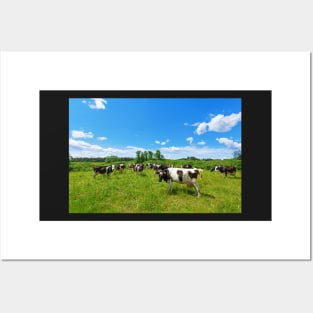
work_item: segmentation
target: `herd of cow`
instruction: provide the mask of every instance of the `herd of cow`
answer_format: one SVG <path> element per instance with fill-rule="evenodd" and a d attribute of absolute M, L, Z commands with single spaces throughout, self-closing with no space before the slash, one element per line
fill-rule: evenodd
<path fill-rule="evenodd" d="M 146 164 L 129 164 L 128 168 L 138 174 L 144 170 L 144 168 L 152 169 L 154 170 L 154 174 L 159 176 L 159 182 L 166 181 L 164 182 L 169 182 L 169 187 L 171 194 L 173 189 L 173 182 L 183 183 L 190 187 L 194 187 L 196 192 L 196 196 L 200 197 L 200 189 L 197 180 L 198 176 L 202 177 L 203 169 L 193 168 L 193 166 L 189 164 L 185 164 L 178 168 L 173 167 L 173 165 L 165 165 L 148 163 Z M 102 166 L 93 166 L 94 178 L 95 178 L 97 174 L 105 174 L 108 176 L 114 171 L 119 171 L 121 174 L 126 168 L 125 164 L 116 164 L 118 165 Z M 230 174 L 234 176 L 236 175 L 236 166 L 229 166 L 217 165 L 211 168 L 211 172 L 220 172 L 226 176 Z"/>

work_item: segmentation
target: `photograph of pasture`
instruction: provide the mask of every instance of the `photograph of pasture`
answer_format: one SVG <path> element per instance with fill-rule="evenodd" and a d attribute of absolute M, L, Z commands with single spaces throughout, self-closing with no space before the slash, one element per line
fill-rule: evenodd
<path fill-rule="evenodd" d="M 241 98 L 69 98 L 69 213 L 135 214 L 140 213 L 158 214 L 213 213 L 242 213 L 241 140 L 242 136 L 241 113 Z"/>

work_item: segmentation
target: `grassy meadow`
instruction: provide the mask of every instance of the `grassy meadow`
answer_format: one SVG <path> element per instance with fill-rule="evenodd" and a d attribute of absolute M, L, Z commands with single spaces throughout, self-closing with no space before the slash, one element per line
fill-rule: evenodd
<path fill-rule="evenodd" d="M 212 172 L 208 169 L 213 165 L 222 163 L 207 164 L 207 161 L 198 161 L 203 163 L 193 165 L 204 169 L 202 177 L 198 176 L 198 182 L 201 194 L 199 198 L 195 196 L 195 191 L 193 187 L 188 187 L 184 184 L 173 183 L 173 193 L 169 194 L 169 184 L 165 182 L 159 182 L 158 177 L 152 169 L 144 169 L 144 171 L 138 174 L 127 168 L 121 173 L 115 171 L 109 176 L 98 174 L 94 179 L 92 165 L 106 165 L 89 162 L 70 162 L 69 183 L 69 212 L 72 213 L 241 213 L 241 163 L 234 164 L 239 168 L 234 178 L 232 175 L 226 177 L 218 172 Z"/>

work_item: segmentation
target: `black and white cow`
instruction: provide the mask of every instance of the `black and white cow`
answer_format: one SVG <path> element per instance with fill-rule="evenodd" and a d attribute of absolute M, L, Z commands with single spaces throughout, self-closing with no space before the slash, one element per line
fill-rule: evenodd
<path fill-rule="evenodd" d="M 138 172 L 142 172 L 144 168 L 144 165 L 142 164 L 136 164 L 133 168 L 134 171 L 138 174 L 140 173 Z"/>
<path fill-rule="evenodd" d="M 173 182 L 181 183 L 185 184 L 189 187 L 194 187 L 196 191 L 196 196 L 200 197 L 200 190 L 199 186 L 197 182 L 197 178 L 199 174 L 199 170 L 195 169 L 170 168 L 165 168 L 167 169 L 160 170 L 159 173 L 159 182 L 162 182 L 162 180 L 169 182 L 169 188 L 171 193 L 172 193 L 173 187 Z"/>
<path fill-rule="evenodd" d="M 123 172 L 125 168 L 125 164 L 121 164 L 123 163 L 115 165 L 112 166 L 113 170 L 116 170 L 120 172 L 121 174 Z"/>
<path fill-rule="evenodd" d="M 94 175 L 94 179 L 95 178 L 97 174 L 107 174 L 108 177 L 110 173 L 113 172 L 112 166 L 93 166 Z"/>
<path fill-rule="evenodd" d="M 217 165 L 219 166 L 215 166 L 211 169 L 211 173 L 213 171 L 218 171 L 226 175 L 224 176 L 226 177 L 228 173 L 234 176 L 236 175 L 236 167 L 234 166 L 225 166 Z"/>

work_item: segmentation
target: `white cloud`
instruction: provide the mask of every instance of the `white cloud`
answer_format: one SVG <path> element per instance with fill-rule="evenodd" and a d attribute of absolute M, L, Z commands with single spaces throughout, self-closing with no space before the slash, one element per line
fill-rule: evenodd
<path fill-rule="evenodd" d="M 162 142 L 158 140 L 155 141 L 156 144 L 162 145 L 162 146 L 167 144 L 170 140 L 168 138 L 167 140 Z"/>
<path fill-rule="evenodd" d="M 101 137 L 97 137 L 98 140 L 103 141 L 107 140 L 108 138 L 103 136 Z"/>
<path fill-rule="evenodd" d="M 198 142 L 198 145 L 205 145 L 207 143 L 205 141 L 202 141 Z"/>
<path fill-rule="evenodd" d="M 194 139 L 193 137 L 190 137 L 186 138 L 186 141 L 190 142 L 189 143 L 189 144 L 193 144 L 192 143 Z"/>
<path fill-rule="evenodd" d="M 101 98 L 92 98 L 93 102 L 94 101 L 93 103 L 89 103 L 89 108 L 94 109 L 103 109 L 104 111 L 105 107 L 106 103 L 107 105 L 107 101 L 105 99 Z"/>
<path fill-rule="evenodd" d="M 81 140 L 69 139 L 69 150 L 70 154 L 74 157 L 104 157 L 112 155 L 116 155 L 122 157 L 136 157 L 136 151 L 142 151 L 147 150 L 140 147 L 128 146 L 125 148 L 120 148 L 104 147 L 97 145 L 91 144 Z"/>
<path fill-rule="evenodd" d="M 92 132 L 89 132 L 87 133 L 83 131 L 76 130 L 72 130 L 72 137 L 75 138 L 93 138 L 93 136 L 94 136 Z"/>
<path fill-rule="evenodd" d="M 216 139 L 219 143 L 224 144 L 227 148 L 232 149 L 241 149 L 241 143 L 236 142 L 231 139 L 227 138 L 216 138 Z"/>
<path fill-rule="evenodd" d="M 203 122 L 199 124 L 195 132 L 196 134 L 201 135 L 209 131 L 209 123 Z"/>
<path fill-rule="evenodd" d="M 238 124 L 241 120 L 241 112 L 237 113 L 233 113 L 227 116 L 222 115 L 224 114 L 219 114 L 213 117 L 210 122 L 203 122 L 199 124 L 195 132 L 196 134 L 201 135 L 209 131 L 218 132 L 227 132 L 229 131 Z"/>
<path fill-rule="evenodd" d="M 219 114 L 213 118 L 211 120 L 208 124 L 209 129 L 210 131 L 221 132 L 227 132 L 229 131 L 241 121 L 241 112 L 240 112 L 236 114 L 235 113 L 225 116 L 221 114 Z"/>
<path fill-rule="evenodd" d="M 86 142 L 84 141 L 72 139 L 70 137 L 69 142 L 69 144 L 70 148 L 74 148 L 84 150 L 88 149 L 89 150 L 94 151 L 98 151 L 102 150 L 102 147 L 98 145 L 94 145 Z"/>

